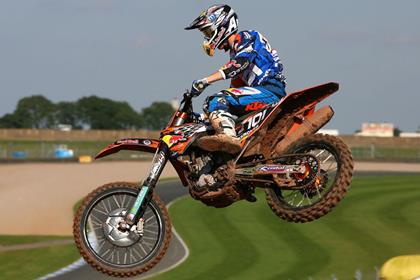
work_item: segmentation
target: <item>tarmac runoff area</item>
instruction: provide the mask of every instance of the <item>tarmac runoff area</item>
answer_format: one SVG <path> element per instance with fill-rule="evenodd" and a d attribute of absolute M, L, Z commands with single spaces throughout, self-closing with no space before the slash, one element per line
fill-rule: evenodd
<path fill-rule="evenodd" d="M 150 167 L 150 162 L 107 162 L 103 161 L 89 164 L 69 163 L 40 163 L 6 164 L 0 165 L 0 213 L 8 213 L 0 216 L 0 234 L 19 235 L 72 235 L 73 207 L 75 203 L 94 189 L 106 183 L 120 181 L 137 182 L 142 180 L 148 172 Z M 355 171 L 376 172 L 409 172 L 420 173 L 420 164 L 396 163 L 379 163 L 357 162 L 355 166 Z M 161 178 L 176 177 L 176 172 L 169 163 L 163 172 Z"/>

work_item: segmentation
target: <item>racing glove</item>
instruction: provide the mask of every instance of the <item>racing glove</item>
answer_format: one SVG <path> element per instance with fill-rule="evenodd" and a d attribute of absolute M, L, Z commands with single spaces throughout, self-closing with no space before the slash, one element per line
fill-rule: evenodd
<path fill-rule="evenodd" d="M 194 80 L 192 84 L 191 91 L 192 96 L 196 97 L 200 95 L 209 84 L 206 78 L 205 78 L 198 80 Z"/>

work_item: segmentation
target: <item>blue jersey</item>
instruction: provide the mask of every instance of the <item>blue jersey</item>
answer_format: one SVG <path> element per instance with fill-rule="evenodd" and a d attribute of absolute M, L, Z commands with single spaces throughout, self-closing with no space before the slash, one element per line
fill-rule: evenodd
<path fill-rule="evenodd" d="M 268 80 L 273 78 L 281 81 L 285 81 L 285 78 L 283 74 L 283 67 L 276 50 L 272 49 L 266 38 L 259 32 L 252 30 L 245 31 L 242 31 L 236 34 L 233 49 L 231 49 L 230 56 L 231 60 L 219 70 L 225 78 L 241 79 L 243 83 L 247 86 L 253 87 L 263 85 Z"/>

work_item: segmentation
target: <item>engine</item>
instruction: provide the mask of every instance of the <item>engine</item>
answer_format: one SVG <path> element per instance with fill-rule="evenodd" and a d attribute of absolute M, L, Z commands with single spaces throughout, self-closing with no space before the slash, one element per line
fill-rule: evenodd
<path fill-rule="evenodd" d="M 218 208 L 227 206 L 243 198 L 244 196 L 241 190 L 235 187 L 234 170 L 234 165 L 231 158 L 226 158 L 226 154 L 211 153 L 199 154 L 192 153 L 187 160 L 184 156 L 183 162 L 187 164 L 190 172 L 188 178 L 190 182 L 189 189 L 191 196 L 196 199 L 201 201 L 207 205 L 216 207 Z"/>
<path fill-rule="evenodd" d="M 197 191 L 205 189 L 209 189 L 216 184 L 216 180 L 213 174 L 215 167 L 215 163 L 210 155 L 203 155 L 198 157 L 194 157 L 189 166 L 190 168 L 190 178 L 193 184 L 193 186 Z"/>

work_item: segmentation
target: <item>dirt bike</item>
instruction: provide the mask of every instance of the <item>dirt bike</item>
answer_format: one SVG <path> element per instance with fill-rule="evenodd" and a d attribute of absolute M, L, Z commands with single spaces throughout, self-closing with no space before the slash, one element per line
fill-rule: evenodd
<path fill-rule="evenodd" d="M 215 133 L 210 124 L 193 113 L 191 92 L 185 92 L 179 109 L 175 112 L 167 127 L 161 131 L 160 139 L 122 139 L 111 144 L 97 154 L 95 158 L 101 158 L 122 150 L 131 150 L 154 153 L 150 173 L 141 185 L 121 182 L 108 184 L 96 189 L 85 198 L 77 212 L 74 222 L 74 238 L 80 253 L 89 264 L 98 270 L 113 276 L 128 277 L 142 273 L 153 267 L 167 251 L 171 237 L 171 224 L 166 207 L 153 190 L 166 163 L 170 161 L 182 182 L 193 198 L 213 207 L 226 207 L 240 200 L 255 201 L 253 194 L 256 188 L 264 188 L 268 205 L 275 214 L 289 222 L 309 222 L 324 216 L 342 199 L 350 185 L 353 171 L 353 160 L 349 149 L 338 137 L 315 133 L 331 119 L 334 113 L 328 104 L 315 112 L 315 107 L 321 101 L 338 90 L 338 84 L 331 82 L 289 94 L 277 103 L 264 106 L 253 106 L 256 110 L 236 120 L 236 129 L 242 148 L 240 153 L 233 155 L 223 152 L 208 152 L 199 148 L 196 143 L 197 138 Z M 235 94 L 238 89 L 228 89 L 226 94 Z"/>

